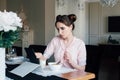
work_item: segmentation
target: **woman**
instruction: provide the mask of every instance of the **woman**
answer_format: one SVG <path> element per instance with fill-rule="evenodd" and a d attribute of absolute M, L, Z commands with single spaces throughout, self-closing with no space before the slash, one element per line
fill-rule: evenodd
<path fill-rule="evenodd" d="M 74 23 L 76 20 L 76 15 L 72 14 L 68 15 L 59 15 L 56 17 L 56 21 L 55 24 L 56 28 L 58 31 L 59 35 L 53 38 L 49 44 L 48 45 L 44 53 L 44 55 L 43 55 L 40 53 L 35 53 L 37 58 L 45 60 L 49 58 L 53 53 L 54 55 L 56 63 L 57 62 L 59 62 L 65 67 L 71 68 L 83 71 L 85 70 L 86 60 L 86 50 L 85 45 L 83 41 L 75 37 L 72 32 L 73 31 L 75 26 L 74 27 Z"/>

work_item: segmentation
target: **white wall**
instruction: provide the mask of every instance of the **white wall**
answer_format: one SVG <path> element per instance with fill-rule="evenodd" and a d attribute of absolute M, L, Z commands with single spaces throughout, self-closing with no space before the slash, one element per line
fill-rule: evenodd
<path fill-rule="evenodd" d="M 45 44 L 47 45 L 55 35 L 55 0 L 45 0 Z"/>
<path fill-rule="evenodd" d="M 109 33 L 107 29 L 108 29 L 108 21 L 107 23 L 108 16 L 120 16 L 120 9 L 119 11 L 120 7 L 120 3 L 119 3 L 113 7 L 107 7 L 103 6 L 98 2 L 91 2 L 93 3 L 89 3 L 90 14 L 89 12 L 90 16 L 90 20 L 88 21 L 90 21 L 89 32 L 90 30 L 89 34 L 89 38 L 90 38 L 89 42 L 91 42 L 88 44 L 95 44 L 95 45 L 99 43 L 106 43 L 108 39 L 109 35 L 111 35 L 113 39 L 119 40 L 120 42 L 120 35 L 119 37 L 120 33 Z"/>
<path fill-rule="evenodd" d="M 2 12 L 5 8 L 6 10 L 6 0 L 0 0 L 0 12 L 2 9 Z"/>

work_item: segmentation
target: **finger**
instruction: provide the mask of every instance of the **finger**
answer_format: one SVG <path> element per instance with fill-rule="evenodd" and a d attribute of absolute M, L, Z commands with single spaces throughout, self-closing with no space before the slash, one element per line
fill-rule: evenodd
<path fill-rule="evenodd" d="M 43 55 L 41 53 L 37 52 L 35 54 L 36 58 L 39 58 Z"/>
<path fill-rule="evenodd" d="M 39 58 L 39 55 L 37 54 L 35 54 L 36 58 Z"/>
<path fill-rule="evenodd" d="M 65 55 L 64 53 L 64 59 L 68 58 L 67 57 L 66 53 Z"/>

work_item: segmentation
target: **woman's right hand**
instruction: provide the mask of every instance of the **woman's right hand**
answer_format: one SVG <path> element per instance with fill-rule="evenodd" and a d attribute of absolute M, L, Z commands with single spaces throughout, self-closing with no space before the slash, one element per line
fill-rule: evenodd
<path fill-rule="evenodd" d="M 45 57 L 41 54 L 43 53 L 37 52 L 35 52 L 36 59 L 37 58 L 44 60 L 45 60 Z"/>

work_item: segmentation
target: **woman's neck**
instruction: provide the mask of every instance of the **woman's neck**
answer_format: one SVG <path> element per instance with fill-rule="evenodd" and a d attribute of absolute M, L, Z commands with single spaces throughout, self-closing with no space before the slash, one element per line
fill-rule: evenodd
<path fill-rule="evenodd" d="M 71 35 L 70 36 L 65 39 L 64 38 L 64 42 L 66 46 L 66 47 L 70 45 L 72 42 L 74 37 L 75 36 Z"/>

